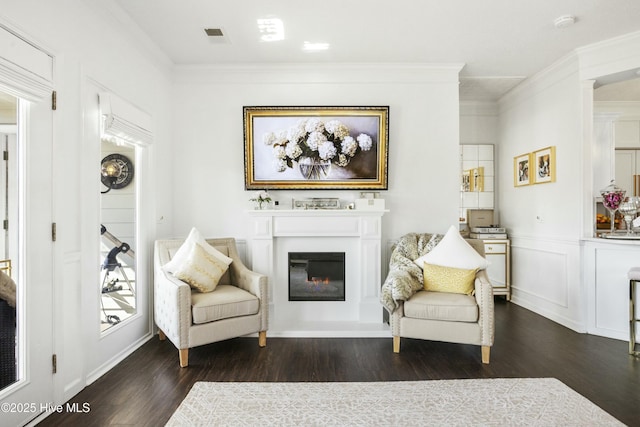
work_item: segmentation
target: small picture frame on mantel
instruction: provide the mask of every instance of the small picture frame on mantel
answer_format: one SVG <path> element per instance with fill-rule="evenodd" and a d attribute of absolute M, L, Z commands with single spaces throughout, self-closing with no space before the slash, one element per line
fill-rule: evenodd
<path fill-rule="evenodd" d="M 530 177 L 531 165 L 531 153 L 527 153 L 514 157 L 514 186 L 519 187 L 528 185 L 532 182 Z"/>

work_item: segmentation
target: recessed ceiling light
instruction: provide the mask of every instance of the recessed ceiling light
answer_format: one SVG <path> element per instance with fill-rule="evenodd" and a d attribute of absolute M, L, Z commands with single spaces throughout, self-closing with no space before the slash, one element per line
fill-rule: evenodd
<path fill-rule="evenodd" d="M 330 45 L 329 43 L 319 42 L 311 42 L 305 41 L 303 46 L 303 50 L 306 51 L 311 52 L 315 52 L 329 49 Z"/>
<path fill-rule="evenodd" d="M 559 29 L 568 27 L 572 25 L 576 22 L 576 18 L 574 16 L 570 15 L 564 15 L 555 19 L 554 22 L 555 27 Z"/>
<path fill-rule="evenodd" d="M 275 18 L 265 18 L 257 20 L 258 28 L 261 34 L 261 40 L 267 42 L 279 41 L 284 39 L 284 26 L 282 20 Z"/>

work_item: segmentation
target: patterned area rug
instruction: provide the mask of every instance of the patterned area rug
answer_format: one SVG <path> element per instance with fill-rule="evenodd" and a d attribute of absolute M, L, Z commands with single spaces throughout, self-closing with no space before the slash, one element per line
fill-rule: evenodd
<path fill-rule="evenodd" d="M 434 381 L 360 382 L 251 383 L 219 383 L 197 382 L 169 420 L 166 426 L 423 426 L 430 425 L 463 426 L 496 426 L 515 425 L 538 426 L 588 426 L 623 425 L 607 413 L 556 379 L 515 379 L 438 380 Z"/>

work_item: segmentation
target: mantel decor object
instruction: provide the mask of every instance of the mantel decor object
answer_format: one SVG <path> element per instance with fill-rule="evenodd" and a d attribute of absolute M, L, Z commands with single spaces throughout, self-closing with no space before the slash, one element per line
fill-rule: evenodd
<path fill-rule="evenodd" d="M 308 199 L 296 199 L 292 200 L 292 208 L 295 210 L 308 210 L 331 209 L 340 209 L 340 202 L 338 198 L 312 198 Z"/>
<path fill-rule="evenodd" d="M 257 210 L 261 210 L 266 209 L 269 205 L 271 203 L 272 199 L 268 192 L 266 191 L 260 191 L 256 193 L 254 197 L 253 197 L 248 200 L 256 203 L 255 209 Z"/>
<path fill-rule="evenodd" d="M 245 107 L 243 112 L 245 155 L 245 189 L 388 189 L 387 160 L 388 156 L 389 106 L 353 107 Z"/>

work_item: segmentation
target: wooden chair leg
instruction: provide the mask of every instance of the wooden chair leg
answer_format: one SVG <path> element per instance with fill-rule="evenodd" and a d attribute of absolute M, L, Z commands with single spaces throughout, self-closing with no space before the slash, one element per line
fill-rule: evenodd
<path fill-rule="evenodd" d="M 489 364 L 490 362 L 490 346 L 482 346 L 481 349 L 482 359 L 482 363 L 485 364 Z"/>
<path fill-rule="evenodd" d="M 189 349 L 187 348 L 185 349 L 179 349 L 179 354 L 180 366 L 183 367 L 187 367 L 188 365 L 188 353 Z"/>
<path fill-rule="evenodd" d="M 400 351 L 400 336 L 393 336 L 393 352 L 395 353 L 399 353 Z"/>
<path fill-rule="evenodd" d="M 266 345 L 266 331 L 259 331 L 259 347 L 265 347 Z"/>
<path fill-rule="evenodd" d="M 166 335 L 163 331 L 159 329 L 158 332 L 159 340 L 162 341 L 166 340 Z"/>

